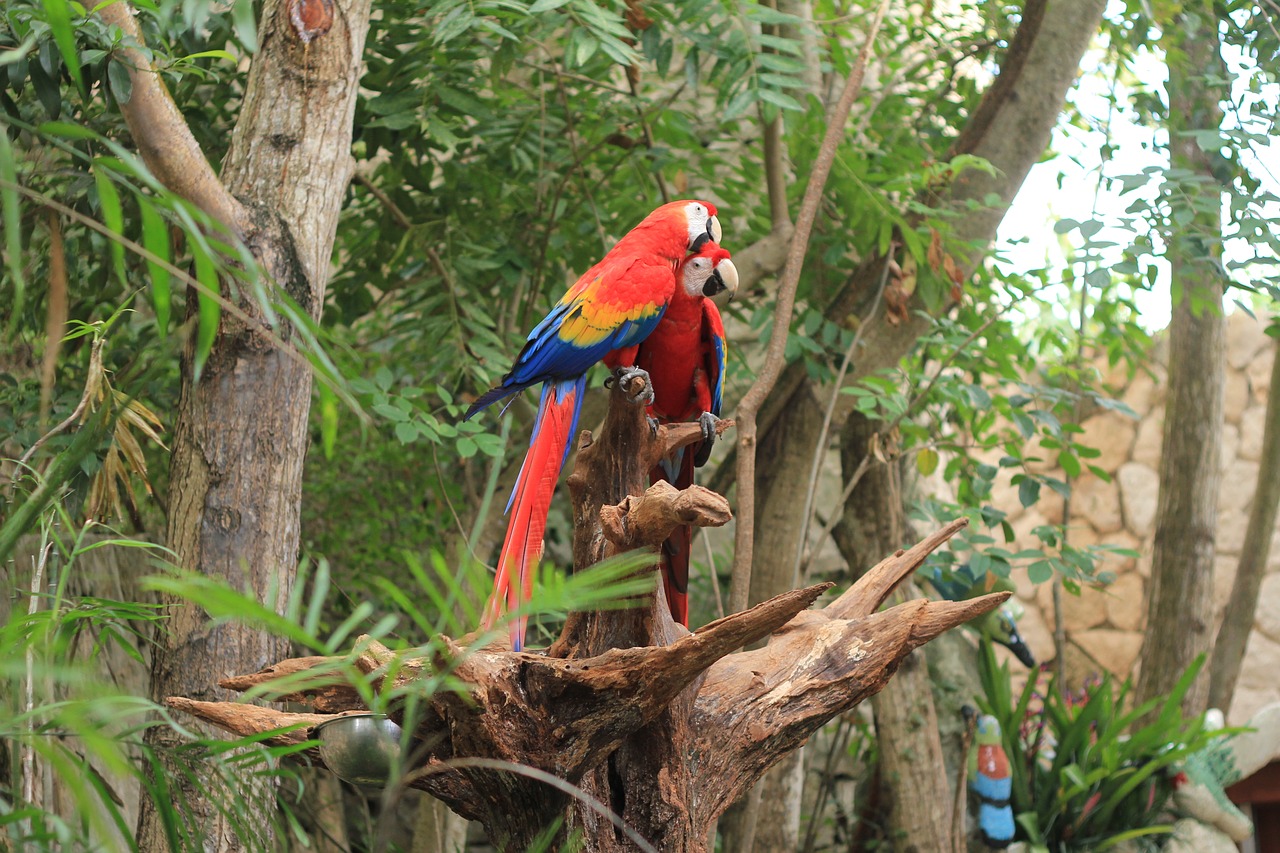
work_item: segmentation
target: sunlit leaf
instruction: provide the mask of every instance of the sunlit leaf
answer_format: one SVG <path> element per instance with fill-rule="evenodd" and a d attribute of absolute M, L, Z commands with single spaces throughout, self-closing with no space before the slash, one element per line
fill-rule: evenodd
<path fill-rule="evenodd" d="M 123 236 L 124 228 L 124 217 L 119 194 L 109 174 L 103 169 L 95 167 L 93 171 L 102 213 L 103 224 L 115 234 Z M 110 239 L 108 243 L 113 269 L 119 282 L 127 284 L 127 279 L 124 262 L 125 258 L 123 245 L 116 239 Z"/>
<path fill-rule="evenodd" d="M 220 292 L 217 272 L 213 261 L 199 241 L 193 239 L 190 244 L 195 266 L 196 278 L 202 286 L 195 295 L 198 300 L 198 316 L 196 342 L 193 367 L 194 377 L 198 380 L 216 339 L 221 315 L 221 307 L 216 297 Z"/>
<path fill-rule="evenodd" d="M 150 252 L 166 263 L 171 261 L 169 233 L 167 223 L 148 200 L 142 199 L 139 204 L 142 226 L 143 245 Z M 167 265 L 148 259 L 147 264 L 152 286 L 151 290 L 152 304 L 155 312 L 157 325 L 162 336 L 167 333 L 171 314 L 171 275 Z"/>

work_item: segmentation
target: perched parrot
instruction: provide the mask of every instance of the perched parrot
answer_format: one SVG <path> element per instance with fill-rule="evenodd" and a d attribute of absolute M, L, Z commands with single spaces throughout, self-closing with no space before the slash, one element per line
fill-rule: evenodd
<path fill-rule="evenodd" d="M 980 715 L 977 720 L 975 741 L 968 760 L 968 779 L 970 789 L 978 798 L 978 825 L 982 840 L 989 848 L 1006 849 L 1013 840 L 1015 828 L 1011 805 L 1012 785 L 1009 760 L 1004 748 L 1001 726 L 993 715 Z"/>
<path fill-rule="evenodd" d="M 693 483 L 694 469 L 706 463 L 716 437 L 715 426 L 721 407 L 725 353 L 725 335 L 718 307 L 709 298 L 727 290 L 732 295 L 737 289 L 738 275 L 727 251 L 712 241 L 685 259 L 679 271 L 676 292 L 656 329 L 637 347 L 615 351 L 604 359 L 609 367 L 634 366 L 649 372 L 654 395 L 648 414 L 661 423 L 700 420 L 704 437 L 697 445 L 680 449 L 651 473 L 651 480 L 665 479 L 681 490 Z M 681 525 L 663 544 L 663 583 L 673 619 L 688 627 L 688 602 L 687 587 L 692 535 L 691 527 Z"/>
<path fill-rule="evenodd" d="M 540 557 L 550 501 L 577 425 L 588 369 L 612 350 L 637 346 L 656 328 L 676 290 L 676 272 L 686 255 L 723 236 L 715 206 L 705 201 L 681 200 L 658 207 L 626 235 L 596 264 L 580 277 L 531 333 L 504 380 L 473 402 L 464 419 L 499 400 L 541 383 L 542 395 L 530 445 L 507 507 L 510 516 L 496 571 L 494 592 L 485 613 L 484 628 L 491 628 L 503 610 L 528 601 L 532 595 L 533 572 Z M 512 623 L 511 637 L 514 650 L 522 649 L 526 618 Z"/>

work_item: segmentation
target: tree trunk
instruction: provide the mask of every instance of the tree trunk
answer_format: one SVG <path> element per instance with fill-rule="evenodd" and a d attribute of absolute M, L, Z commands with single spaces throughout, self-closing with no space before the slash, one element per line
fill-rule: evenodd
<path fill-rule="evenodd" d="M 278 324 L 273 331 L 286 341 L 281 347 L 266 336 L 266 322 L 250 294 L 228 294 L 248 316 L 244 320 L 224 312 L 214 345 L 198 381 L 194 376 L 190 342 L 182 359 L 182 385 L 171 463 L 168 541 L 178 565 L 250 590 L 266 605 L 278 610 L 291 592 L 297 561 L 302 466 L 308 439 L 311 367 L 289 343 L 290 328 Z M 339 0 L 338 8 L 300 7 L 304 0 L 269 0 L 262 9 L 259 43 L 221 179 L 228 194 L 243 206 L 234 221 L 268 277 L 315 319 L 320 317 L 338 217 L 353 163 L 348 151 L 369 11 L 369 0 Z M 155 640 L 151 694 L 158 699 L 175 694 L 216 697 L 210 685 L 224 675 L 261 668 L 288 653 L 287 642 L 262 630 L 226 623 L 211 626 L 197 604 L 173 602 L 172 616 Z M 256 839 L 240 838 L 215 803 L 222 783 L 203 775 L 199 786 L 177 771 L 170 778 L 181 779 L 187 819 L 204 835 L 206 850 L 230 850 L 269 845 L 275 790 L 270 781 L 258 782 L 244 800 L 252 812 L 235 823 L 259 830 Z M 143 851 L 169 848 L 153 803 L 144 803 L 139 823 L 139 845 Z M 183 740 L 168 727 L 155 727 L 147 735 L 163 759 Z M 188 316 L 195 312 L 195 293 L 188 292 Z"/>
<path fill-rule="evenodd" d="M 965 212 L 952 222 L 956 244 L 987 245 L 994 238 L 1008 206 L 1048 144 L 1083 55 L 1099 25 L 1106 0 L 1031 0 L 997 82 L 987 92 L 970 128 L 965 129 L 953 153 L 973 154 L 990 161 L 994 171 L 968 170 L 950 188 L 949 198 L 954 208 Z M 923 303 L 913 296 L 909 319 L 897 325 L 873 319 L 862 332 L 862 342 L 847 377 L 851 382 L 896 364 L 928 329 L 928 320 L 918 315 Z M 813 458 L 814 443 L 801 444 L 806 436 L 817 434 L 791 428 L 791 416 L 803 405 L 801 387 L 809 384 L 802 364 L 789 364 L 759 415 L 759 445 L 773 441 L 796 446 L 787 456 Z M 842 325 L 871 306 L 886 260 L 877 253 L 862 263 L 826 311 L 827 318 Z M 778 270 L 785 256 L 785 241 L 772 234 L 738 255 L 748 255 L 750 261 L 739 265 L 742 282 Z M 732 450 L 708 485 L 722 492 L 731 485 L 736 461 Z M 803 500 L 778 519 L 774 529 L 788 530 L 800 527 Z M 969 276 L 983 257 L 981 253 L 955 259 L 962 275 Z M 985 201 L 993 193 L 1002 203 L 986 207 Z M 771 457 L 758 453 L 760 466 L 770 466 Z M 765 480 L 770 474 L 762 472 L 756 480 Z M 768 438 L 774 430 L 779 438 Z"/>
<path fill-rule="evenodd" d="M 1104 0 L 1034 0 L 1027 6 L 1041 8 L 1038 16 L 1026 16 L 1002 74 L 1003 81 L 989 93 L 980 124 L 963 137 L 964 152 L 984 157 L 996 167 L 994 174 L 967 171 L 951 190 L 951 198 L 958 207 L 996 193 L 1003 205 L 971 211 L 955 222 L 957 240 L 983 245 L 993 239 L 1007 206 L 1047 145 L 1082 56 L 1101 18 Z M 817 447 L 821 417 L 802 366 L 794 364 L 789 367 L 760 415 L 757 487 L 763 520 L 757 527 L 756 548 L 770 551 L 752 560 L 751 600 L 756 602 L 765 590 L 775 590 L 783 575 L 791 585 L 797 536 L 804 525 L 804 482 L 792 487 L 796 471 L 807 472 Z M 896 326 L 874 320 L 864 331 L 863 344 L 849 377 L 853 380 L 898 362 L 927 328 L 927 322 L 913 313 L 909 321 Z M 828 311 L 828 317 L 842 324 L 874 290 L 885 261 L 875 256 L 862 265 L 845 292 Z M 982 257 L 957 258 L 964 274 L 970 273 Z M 727 477 L 717 477 L 712 487 L 727 488 Z M 735 463 L 731 456 L 720 469 L 729 474 Z M 761 799 L 777 799 L 766 790 Z M 776 498 L 771 493 L 774 487 L 781 490 Z"/>
<path fill-rule="evenodd" d="M 1209 706 L 1221 709 L 1225 714 L 1230 709 L 1248 640 L 1254 622 L 1261 583 L 1265 574 L 1280 501 L 1280 351 L 1273 362 L 1263 436 L 1258 481 L 1237 572 L 1217 637 L 1209 670 L 1210 684 Z"/>
<path fill-rule="evenodd" d="M 946 771 L 930 678 L 922 649 L 907 656 L 892 683 L 872 699 L 881 765 L 878 776 L 881 787 L 880 801 L 888 808 L 887 830 L 894 850 L 903 853 L 952 850 L 950 808 L 953 798 Z M 897 465 L 875 465 L 867 470 L 844 509 L 837 541 L 850 566 L 868 565 L 881 554 L 892 553 L 904 539 L 906 523 Z M 841 441 L 841 469 L 848 480 L 867 454 L 878 425 L 855 410 L 846 422 Z M 900 595 L 917 596 L 919 591 L 909 581 Z"/>
<path fill-rule="evenodd" d="M 794 395 L 795 406 L 789 415 L 787 430 L 770 432 L 759 448 L 756 487 L 760 500 L 755 526 L 755 543 L 748 604 L 754 606 L 801 583 L 795 572 L 795 556 L 800 545 L 800 527 L 792 522 L 796 507 L 803 506 L 809 486 L 807 475 L 824 417 L 812 393 L 804 389 Z M 799 813 L 798 808 L 804 784 L 803 750 L 798 750 L 784 758 L 764 776 L 755 792 L 740 804 L 745 813 L 738 820 L 725 827 L 725 848 L 740 851 L 796 850 L 799 844 Z"/>
<path fill-rule="evenodd" d="M 1196 177 L 1169 182 L 1166 192 L 1171 208 L 1175 231 L 1166 236 L 1174 300 L 1169 336 L 1168 388 L 1148 613 L 1136 702 L 1166 695 L 1195 658 L 1212 650 L 1212 599 L 1224 386 L 1225 326 L 1222 311 L 1220 188 L 1213 174 L 1213 162 L 1190 132 L 1219 129 L 1222 115 L 1217 101 L 1227 93 L 1205 75 L 1222 78 L 1216 15 L 1211 2 L 1186 3 L 1187 17 L 1178 16 L 1167 27 L 1170 110 L 1168 125 L 1172 166 Z M 1194 716 L 1207 708 L 1209 678 L 1202 672 L 1183 699 L 1183 712 Z M 1197 14 L 1199 30 L 1189 30 Z"/>
<path fill-rule="evenodd" d="M 643 847 L 636 834 L 662 853 L 702 853 L 711 823 L 783 756 L 799 747 L 819 726 L 881 689 L 904 655 L 948 628 L 1000 605 L 1008 592 L 962 602 L 913 602 L 877 613 L 882 602 L 932 551 L 965 525 L 962 519 L 881 563 L 822 610 L 803 612 L 829 584 L 790 592 L 689 633 L 672 623 L 666 603 L 653 594 L 633 610 L 570 613 L 560 638 L 545 652 L 467 647 L 441 636 L 431 658 L 399 657 L 364 638 L 354 664 L 382 690 L 413 690 L 428 706 L 415 728 L 421 755 L 403 783 L 428 791 L 467 818 L 479 820 L 500 849 L 522 852 L 553 826 L 553 846 L 580 832 L 583 853 L 620 853 Z M 569 481 L 574 503 L 576 569 L 609 554 L 660 546 L 676 523 L 719 524 L 729 520 L 724 499 L 696 486 L 681 492 L 662 482 L 641 492 L 651 466 L 671 451 L 701 438 L 698 423 L 664 426 L 652 436 L 640 401 L 618 387 L 600 439 L 585 434 Z M 313 702 L 318 713 L 288 713 L 246 704 L 169 697 L 168 704 L 240 734 L 265 733 L 296 723 L 303 727 L 268 738 L 268 743 L 299 744 L 333 712 L 362 707 L 354 688 L 300 686 L 299 672 L 333 666 L 338 659 L 309 658 L 283 662 L 256 675 L 225 679 L 221 686 L 242 691 L 291 674 L 289 691 L 280 700 Z M 414 682 L 437 674 L 444 667 L 462 690 L 423 691 Z M 772 633 L 765 648 L 733 652 Z M 380 683 L 386 672 L 395 672 L 393 684 Z M 565 782 L 586 794 L 571 797 Z"/>

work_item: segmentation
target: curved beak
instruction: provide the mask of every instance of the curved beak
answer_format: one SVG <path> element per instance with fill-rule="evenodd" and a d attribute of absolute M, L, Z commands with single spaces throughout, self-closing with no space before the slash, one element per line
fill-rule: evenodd
<path fill-rule="evenodd" d="M 719 262 L 709 277 L 703 289 L 703 296 L 712 297 L 722 292 L 728 291 L 731 300 L 738 289 L 739 279 L 738 274 L 732 261 L 727 258 Z"/>

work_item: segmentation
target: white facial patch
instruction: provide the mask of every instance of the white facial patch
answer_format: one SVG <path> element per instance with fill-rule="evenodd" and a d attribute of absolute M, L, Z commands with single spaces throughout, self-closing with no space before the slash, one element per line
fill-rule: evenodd
<path fill-rule="evenodd" d="M 697 202 L 692 202 L 685 208 L 688 222 L 688 235 L 691 246 L 700 238 L 707 234 L 707 228 L 709 212 L 704 204 Z"/>
<path fill-rule="evenodd" d="M 697 257 L 688 261 L 685 266 L 684 287 L 687 293 L 692 296 L 700 296 L 705 283 L 711 272 L 711 262 L 709 258 Z"/>

